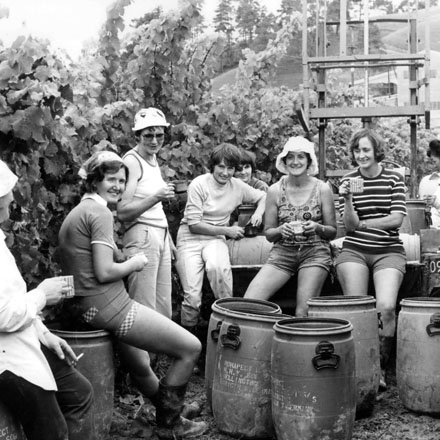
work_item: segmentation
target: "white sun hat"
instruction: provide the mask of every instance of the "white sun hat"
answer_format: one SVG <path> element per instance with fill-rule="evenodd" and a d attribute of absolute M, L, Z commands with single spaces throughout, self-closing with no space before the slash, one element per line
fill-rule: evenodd
<path fill-rule="evenodd" d="M 11 192 L 17 182 L 18 178 L 9 168 L 6 163 L 0 160 L 0 197 L 4 197 Z"/>
<path fill-rule="evenodd" d="M 156 108 L 151 107 L 139 110 L 136 114 L 134 118 L 134 124 L 133 131 L 137 131 L 142 130 L 148 127 L 160 126 L 167 127 L 170 125 L 166 120 L 164 113 L 160 110 Z"/>
<path fill-rule="evenodd" d="M 318 165 L 317 158 L 315 152 L 314 143 L 300 136 L 289 138 L 283 148 L 282 152 L 277 156 L 276 163 L 276 168 L 284 174 L 289 174 L 283 159 L 287 156 L 289 152 L 301 152 L 308 153 L 311 158 L 311 162 L 308 168 L 308 175 L 316 175 L 318 172 Z"/>

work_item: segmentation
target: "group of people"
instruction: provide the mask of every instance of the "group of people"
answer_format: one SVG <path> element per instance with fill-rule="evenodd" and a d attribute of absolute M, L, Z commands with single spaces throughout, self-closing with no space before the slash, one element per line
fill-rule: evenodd
<path fill-rule="evenodd" d="M 81 318 L 93 327 L 109 330 L 120 344 L 122 358 L 135 384 L 156 406 L 157 432 L 160 438 L 200 436 L 207 428 L 205 423 L 186 419 L 182 415 L 186 387 L 200 354 L 201 344 L 195 335 L 200 316 L 203 280 L 205 273 L 216 298 L 233 297 L 232 275 L 227 240 L 240 240 L 244 235 L 244 228 L 230 221 L 231 214 L 242 204 L 257 205 L 249 223 L 257 227 L 263 224 L 267 239 L 274 243 L 267 261 L 250 284 L 245 294 L 246 298 L 268 299 L 294 275 L 298 275 L 296 317 L 307 316 L 307 300 L 319 294 L 334 263 L 344 295 L 366 295 L 371 271 L 376 293 L 377 309 L 382 314 L 381 345 L 381 367 L 385 370 L 395 329 L 395 309 L 398 291 L 405 272 L 406 257 L 398 230 L 406 213 L 404 180 L 400 174 L 382 166 L 383 142 L 373 130 L 358 130 L 350 139 L 349 150 L 355 169 L 343 178 L 339 189 L 341 214 L 347 233 L 340 256 L 333 263 L 330 242 L 336 235 L 336 216 L 332 191 L 328 185 L 316 178 L 318 165 L 313 142 L 303 137 L 290 137 L 276 160 L 276 167 L 283 177 L 270 187 L 255 177 L 255 155 L 228 143 L 219 144 L 211 153 L 208 172 L 195 178 L 189 185 L 186 205 L 175 245 L 170 235 L 162 203 L 175 197 L 174 185 L 163 180 L 157 159 L 169 124 L 161 110 L 147 107 L 136 114 L 133 129 L 137 145 L 122 157 L 111 151 L 96 152 L 84 163 L 79 173 L 83 180 L 84 192 L 81 201 L 66 217 L 59 232 L 60 262 L 63 273 L 75 276 L 75 298 L 71 300 L 81 312 Z M 45 280 L 35 290 L 28 292 L 11 254 L 0 241 L 1 276 L 0 299 L 0 347 L 7 347 L 0 355 L 0 400 L 18 415 L 29 440 L 40 439 L 90 438 L 92 390 L 90 384 L 75 368 L 76 356 L 63 340 L 50 333 L 38 316 L 42 309 L 61 300 L 65 286 L 61 281 Z M 0 161 L 0 221 L 6 221 L 17 177 Z M 171 268 L 173 259 L 183 288 L 180 325 L 171 320 Z M 164 377 L 158 379 L 150 364 L 150 353 L 164 353 L 172 360 Z M 118 258 L 112 209 L 124 226 L 122 241 L 124 259 Z M 354 192 L 351 184 L 352 179 L 363 179 L 363 192 Z M 25 404 L 17 389 L 35 397 Z M 67 371 L 58 382 L 58 368 Z"/>

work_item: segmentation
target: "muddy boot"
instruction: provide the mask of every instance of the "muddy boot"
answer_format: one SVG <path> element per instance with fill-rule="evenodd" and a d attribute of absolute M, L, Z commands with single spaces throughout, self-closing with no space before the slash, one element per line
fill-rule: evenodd
<path fill-rule="evenodd" d="M 387 369 L 389 365 L 394 345 L 394 337 L 379 336 L 380 348 L 380 366 L 381 370 L 379 386 L 379 391 L 385 391 L 387 388 L 386 377 Z"/>
<path fill-rule="evenodd" d="M 181 414 L 181 416 L 187 419 L 191 420 L 201 415 L 202 409 L 201 405 L 196 401 L 193 402 L 189 403 L 184 402 Z M 153 414 L 153 419 L 157 418 L 156 417 L 157 397 L 157 393 L 156 395 L 149 398 L 153 406 L 151 413 Z"/>
<path fill-rule="evenodd" d="M 181 439 L 186 439 L 196 437 L 202 435 L 208 428 L 207 424 L 203 422 L 194 422 L 180 416 L 184 405 L 184 398 L 187 385 L 175 386 L 170 386 L 163 383 L 161 379 L 159 386 L 159 391 L 157 396 L 156 419 L 157 426 L 156 433 L 160 439 L 168 440 Z"/>

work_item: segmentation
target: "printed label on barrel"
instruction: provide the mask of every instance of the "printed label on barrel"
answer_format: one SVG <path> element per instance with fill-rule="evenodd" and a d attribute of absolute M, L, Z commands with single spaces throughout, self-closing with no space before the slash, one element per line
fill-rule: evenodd
<path fill-rule="evenodd" d="M 440 272 L 440 257 L 439 259 L 431 260 L 429 262 L 429 272 L 433 274 L 439 274 Z"/>
<path fill-rule="evenodd" d="M 289 387 L 289 385 L 278 379 L 273 379 L 272 384 L 272 404 L 281 410 L 286 410 L 290 412 L 302 414 L 307 413 L 314 410 L 317 402 L 319 398 L 314 393 L 306 389 L 301 390 L 301 388 L 291 389 L 291 392 L 285 392 Z"/>
<path fill-rule="evenodd" d="M 232 392 L 238 394 L 254 394 L 257 392 L 261 395 L 271 395 L 270 382 L 270 362 L 255 362 L 249 361 L 246 363 L 226 360 L 224 361 L 220 361 L 221 373 L 217 382 L 218 386 L 216 387 L 218 391 Z"/>
<path fill-rule="evenodd" d="M 19 438 L 18 434 L 17 434 L 13 432 L 11 433 L 9 429 L 9 427 L 2 427 L 4 428 L 0 428 L 0 440 L 18 440 Z"/>

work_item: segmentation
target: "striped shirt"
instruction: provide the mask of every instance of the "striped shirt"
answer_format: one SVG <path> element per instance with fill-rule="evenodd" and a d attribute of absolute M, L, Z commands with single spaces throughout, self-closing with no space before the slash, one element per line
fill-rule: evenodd
<path fill-rule="evenodd" d="M 363 176 L 358 169 L 347 173 L 342 180 L 342 183 L 349 178 L 362 178 L 364 181 L 364 191 L 359 194 L 353 194 L 353 205 L 360 221 L 382 218 L 393 213 L 400 213 L 406 216 L 405 188 L 403 177 L 397 172 L 389 169 L 383 168 L 381 173 L 377 176 L 373 178 Z M 351 249 L 369 253 L 381 253 L 389 249 L 395 251 L 404 251 L 403 244 L 399 237 L 399 229 L 394 229 L 386 230 L 374 228 L 366 228 L 368 229 L 348 232 L 343 244 L 343 248 Z M 339 197 L 339 209 L 342 217 L 344 214 L 344 197 Z"/>

